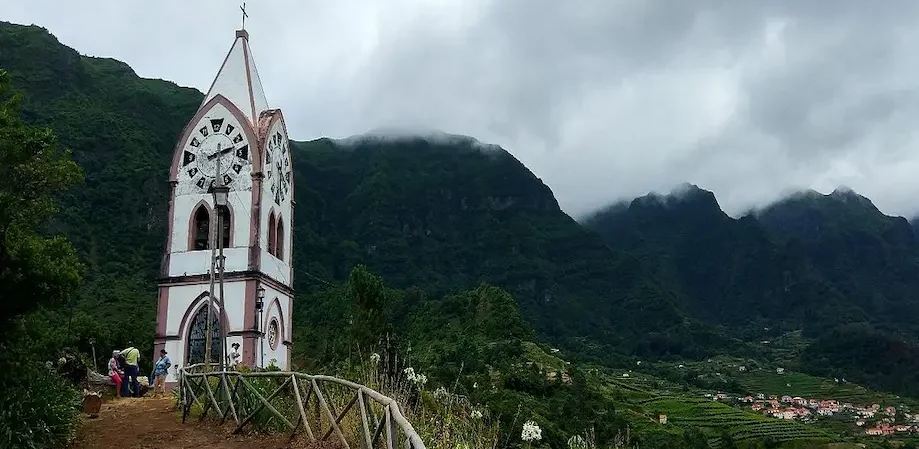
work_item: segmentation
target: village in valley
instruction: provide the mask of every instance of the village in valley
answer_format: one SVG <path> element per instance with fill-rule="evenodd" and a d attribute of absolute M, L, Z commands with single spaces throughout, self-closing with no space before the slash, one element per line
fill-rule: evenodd
<path fill-rule="evenodd" d="M 919 433 L 919 413 L 911 414 L 909 408 L 905 406 L 882 405 L 877 403 L 867 404 L 857 404 L 850 402 L 844 402 L 834 398 L 817 398 L 786 395 L 769 395 L 761 393 L 739 397 L 719 392 L 717 393 L 705 393 L 703 397 L 753 411 L 768 417 L 805 422 L 813 422 L 822 418 L 849 420 L 860 430 L 856 433 L 872 436 L 881 436 L 902 433 Z M 776 374 L 780 375 L 784 374 L 783 368 L 776 368 Z M 834 379 L 837 384 L 846 380 Z"/>

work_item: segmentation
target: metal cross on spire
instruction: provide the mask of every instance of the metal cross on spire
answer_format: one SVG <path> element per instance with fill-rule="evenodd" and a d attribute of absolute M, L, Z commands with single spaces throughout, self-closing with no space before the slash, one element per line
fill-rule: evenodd
<path fill-rule="evenodd" d="M 245 20 L 248 16 L 248 15 L 245 8 L 245 3 L 244 1 L 240 7 L 240 8 L 242 12 L 242 29 L 245 30 Z"/>

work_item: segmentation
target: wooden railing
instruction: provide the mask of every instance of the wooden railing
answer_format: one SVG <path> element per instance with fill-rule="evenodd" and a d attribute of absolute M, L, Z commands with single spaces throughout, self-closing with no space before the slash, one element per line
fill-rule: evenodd
<path fill-rule="evenodd" d="M 420 437 L 402 413 L 396 401 L 365 386 L 334 377 L 291 372 L 271 371 L 253 372 L 221 371 L 214 365 L 198 364 L 179 369 L 179 390 L 183 424 L 194 410 L 200 410 L 199 420 L 204 420 L 211 412 L 223 425 L 231 417 L 236 423 L 235 434 L 254 422 L 276 420 L 289 430 L 291 440 L 302 429 L 311 441 L 325 441 L 334 433 L 344 448 L 350 449 L 349 440 L 357 440 L 362 448 L 369 449 L 379 447 L 393 449 L 401 446 L 407 449 L 427 449 Z M 342 409 L 338 410 L 328 391 L 333 386 L 350 399 Z M 266 386 L 275 388 L 266 396 Z"/>

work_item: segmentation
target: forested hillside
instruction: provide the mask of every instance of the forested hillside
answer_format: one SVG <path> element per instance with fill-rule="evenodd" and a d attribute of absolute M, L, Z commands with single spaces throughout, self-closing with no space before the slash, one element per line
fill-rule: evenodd
<path fill-rule="evenodd" d="M 586 226 L 597 231 L 610 246 L 644 260 L 659 276 L 687 300 L 691 312 L 711 326 L 720 326 L 745 341 L 771 341 L 791 332 L 802 331 L 799 366 L 816 374 L 845 377 L 886 389 L 915 394 L 917 360 L 910 356 L 918 350 L 916 325 L 919 301 L 913 292 L 919 291 L 919 242 L 905 218 L 884 216 L 869 200 L 850 191 L 838 190 L 826 196 L 815 192 L 802 192 L 754 213 L 734 220 L 721 210 L 713 193 L 688 184 L 668 195 L 652 194 L 599 211 L 584 222 Z"/>
<path fill-rule="evenodd" d="M 341 279 L 355 263 L 363 263 L 397 287 L 414 287 L 436 295 L 486 282 L 508 289 L 516 298 L 525 318 L 543 335 L 599 357 L 610 357 L 617 354 L 703 356 L 737 344 L 700 325 L 684 313 L 679 295 L 664 288 L 639 258 L 607 248 L 596 234 L 586 230 L 562 211 L 548 188 L 508 152 L 496 147 L 484 148 L 472 139 L 386 139 L 364 138 L 341 144 L 325 139 L 299 145 L 294 164 L 298 185 L 295 262 L 314 274 Z M 309 287 L 310 277 L 298 276 L 300 292 Z"/>

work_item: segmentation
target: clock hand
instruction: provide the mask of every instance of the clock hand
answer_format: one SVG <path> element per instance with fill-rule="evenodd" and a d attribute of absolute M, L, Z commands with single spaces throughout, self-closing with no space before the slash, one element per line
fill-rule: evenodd
<path fill-rule="evenodd" d="M 219 150 L 212 154 L 208 156 L 208 160 L 211 160 L 219 156 L 230 152 L 234 150 L 234 147 L 230 147 L 223 150 Z"/>

